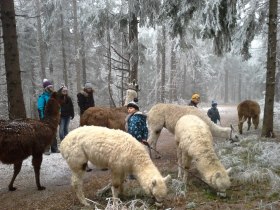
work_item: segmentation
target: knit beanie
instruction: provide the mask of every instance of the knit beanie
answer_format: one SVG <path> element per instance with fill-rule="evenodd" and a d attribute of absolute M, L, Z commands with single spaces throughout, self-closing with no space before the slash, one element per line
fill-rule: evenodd
<path fill-rule="evenodd" d="M 54 87 L 53 86 L 50 81 L 49 81 L 46 79 L 44 79 L 43 82 L 43 88 L 45 89 L 50 87 Z"/>
<path fill-rule="evenodd" d="M 139 107 L 137 103 L 135 103 L 139 101 L 138 100 L 137 98 L 133 98 L 135 99 L 127 104 L 127 108 L 130 107 L 132 107 L 136 109 L 137 110 L 139 110 Z"/>
<path fill-rule="evenodd" d="M 87 89 L 91 88 L 92 90 L 93 86 L 90 82 L 86 82 L 84 86 L 85 89 Z"/>

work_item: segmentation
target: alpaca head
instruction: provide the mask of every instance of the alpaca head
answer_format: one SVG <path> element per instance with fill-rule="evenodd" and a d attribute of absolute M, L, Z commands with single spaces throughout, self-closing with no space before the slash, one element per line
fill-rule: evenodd
<path fill-rule="evenodd" d="M 215 189 L 220 193 L 225 193 L 226 190 L 231 186 L 231 182 L 229 177 L 228 174 L 230 172 L 231 168 L 230 168 L 226 170 L 221 170 L 217 171 L 213 174 L 211 179 L 209 185 Z"/>
<path fill-rule="evenodd" d="M 152 180 L 152 182 L 149 188 L 150 193 L 156 200 L 156 204 L 157 206 L 161 206 L 163 201 L 167 194 L 167 185 L 166 187 L 167 182 L 171 179 L 171 176 L 169 175 L 163 178 L 164 177 L 154 177 Z"/>
<path fill-rule="evenodd" d="M 239 136 L 238 132 L 234 129 L 232 125 L 230 125 L 230 127 L 231 131 L 230 129 L 229 140 L 232 142 L 230 143 L 237 142 L 239 141 Z"/>

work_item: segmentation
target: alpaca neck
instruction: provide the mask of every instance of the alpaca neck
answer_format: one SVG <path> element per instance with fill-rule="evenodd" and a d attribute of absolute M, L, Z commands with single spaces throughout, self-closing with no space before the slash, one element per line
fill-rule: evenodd
<path fill-rule="evenodd" d="M 231 128 L 227 127 L 223 127 L 219 126 L 214 123 L 212 123 L 208 126 L 210 126 L 210 128 L 212 135 L 216 137 L 229 138 L 230 136 Z"/>
<path fill-rule="evenodd" d="M 198 170 L 205 179 L 206 180 L 208 180 L 215 172 L 216 174 L 216 170 L 222 167 L 223 167 L 218 158 L 214 152 L 214 151 L 206 155 L 205 155 L 197 160 L 196 165 L 196 166 Z"/>

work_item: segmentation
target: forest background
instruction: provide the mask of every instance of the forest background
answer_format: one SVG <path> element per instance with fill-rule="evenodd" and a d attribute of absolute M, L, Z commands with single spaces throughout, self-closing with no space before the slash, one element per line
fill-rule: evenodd
<path fill-rule="evenodd" d="M 12 91 L 16 83 L 7 68 L 11 66 L 5 59 L 5 39 L 14 38 L 3 35 L 8 25 L 3 23 L 6 14 L 5 10 L 13 7 L 15 11 L 16 31 L 18 47 L 20 76 L 24 105 L 18 102 L 18 106 L 26 109 L 26 116 L 33 118 L 37 117 L 36 102 L 39 94 L 43 91 L 42 80 L 46 78 L 52 80 L 56 90 L 64 83 L 69 89 L 69 93 L 73 99 L 77 114 L 76 94 L 81 90 L 84 83 L 88 81 L 94 83 L 96 106 L 119 106 L 123 105 L 127 84 L 135 80 L 139 85 L 139 103 L 144 110 L 149 110 L 151 106 L 158 102 L 187 104 L 191 96 L 195 92 L 200 93 L 202 102 L 209 103 L 214 99 L 219 103 L 230 104 L 236 104 L 245 99 L 264 99 L 266 94 L 270 94 L 270 102 L 273 111 L 274 95 L 276 101 L 280 101 L 280 89 L 278 65 L 278 50 L 269 49 L 270 45 L 278 48 L 277 39 L 270 39 L 269 35 L 277 36 L 277 30 L 268 31 L 271 25 L 277 29 L 277 0 L 252 0 L 176 1 L 112 0 L 101 1 L 91 0 L 74 0 L 70 1 L 62 0 L 6 0 L 1 2 L 1 25 L 0 36 L 4 39 L 0 44 L 0 71 L 3 76 L 0 80 L 0 119 L 14 118 L 8 93 L 15 95 L 18 101 L 19 95 Z M 272 81 L 267 82 L 268 70 L 274 70 Z M 266 89 L 268 84 L 272 84 L 274 92 Z M 269 61 L 273 59 L 270 68 Z"/>

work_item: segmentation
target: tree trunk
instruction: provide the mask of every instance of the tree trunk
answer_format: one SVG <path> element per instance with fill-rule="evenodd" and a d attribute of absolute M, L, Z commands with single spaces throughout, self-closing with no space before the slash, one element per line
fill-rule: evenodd
<path fill-rule="evenodd" d="M 229 99 L 228 95 L 229 97 L 229 90 L 228 85 L 229 87 L 229 79 L 228 81 L 229 75 L 228 68 L 225 67 L 225 79 L 224 77 L 225 81 L 225 92 L 224 92 L 225 94 L 224 99 L 224 103 L 228 103 Z"/>
<path fill-rule="evenodd" d="M 64 26 L 64 17 L 63 12 L 62 5 L 60 5 L 60 13 L 61 29 L 61 48 L 62 52 L 63 68 L 63 79 L 66 86 L 68 87 L 68 75 L 66 61 L 65 43 Z"/>
<path fill-rule="evenodd" d="M 130 68 L 131 66 L 130 73 L 129 82 L 133 82 L 134 80 L 137 84 L 138 82 L 138 62 L 139 58 L 138 51 L 138 22 L 137 18 L 135 14 L 131 14 L 131 18 L 132 18 L 129 23 L 129 43 L 131 48 L 130 59 Z"/>
<path fill-rule="evenodd" d="M 110 106 L 116 107 L 115 103 L 113 99 L 113 95 L 111 86 L 112 82 L 112 71 L 111 54 L 111 43 L 110 30 L 109 13 L 109 5 L 108 0 L 106 2 L 106 15 L 107 19 L 106 23 L 107 39 L 107 55 L 108 77 L 108 89 L 110 102 Z"/>
<path fill-rule="evenodd" d="M 44 44 L 42 32 L 41 15 L 41 7 L 40 0 L 36 0 L 37 19 L 37 37 L 39 56 L 40 63 L 41 75 L 41 79 L 42 81 L 45 77 L 46 79 L 45 59 L 44 46 Z"/>
<path fill-rule="evenodd" d="M 77 10 L 77 0 L 72 0 L 73 4 L 74 23 L 74 41 L 75 53 L 74 55 L 75 59 L 75 63 L 77 83 L 77 91 L 79 91 L 81 87 L 81 71 L 80 58 L 79 41 L 78 23 Z"/>
<path fill-rule="evenodd" d="M 82 68 L 82 78 L 83 84 L 85 84 L 87 79 L 86 68 L 86 59 L 85 46 L 85 42 L 84 33 L 82 29 L 81 36 L 81 52 Z"/>
<path fill-rule="evenodd" d="M 172 41 L 171 54 L 171 61 L 170 78 L 170 84 L 169 99 L 170 103 L 177 100 L 177 93 L 176 76 L 176 54 L 174 49 L 175 45 L 175 43 L 176 42 Z"/>
<path fill-rule="evenodd" d="M 19 56 L 17 40 L 16 23 L 15 17 L 14 2 L 13 0 L 4 0 L 6 1 L 0 0 L 1 19 L 3 32 L 4 50 L 4 54 L 6 74 L 7 85 L 8 101 L 9 119 L 22 118 L 26 118 L 26 111 L 24 103 L 22 87 L 21 82 L 21 78 L 19 60 Z"/>
<path fill-rule="evenodd" d="M 166 49 L 165 45 L 166 41 L 166 31 L 165 26 L 163 26 L 162 31 L 162 45 L 161 43 L 162 49 L 161 53 L 162 55 L 162 60 L 161 77 L 161 90 L 160 95 L 161 93 L 160 99 L 161 103 L 164 103 L 165 101 L 165 75 L 166 71 L 165 73 L 166 65 L 165 63 Z"/>
<path fill-rule="evenodd" d="M 274 104 L 275 87 L 275 83 L 276 61 L 276 57 L 277 35 L 277 7 L 278 3 L 277 0 L 270 0 L 269 3 L 269 18 L 268 39 L 267 62 L 266 86 L 265 100 L 264 113 L 263 123 L 262 134 L 260 135 L 267 137 L 274 137 L 273 126 L 273 116 L 274 116 L 273 112 Z"/>
<path fill-rule="evenodd" d="M 160 77 L 161 65 L 160 61 L 161 63 L 161 41 L 160 43 L 161 38 L 160 33 L 159 34 L 158 32 L 157 39 L 157 48 L 156 65 L 156 79 L 155 77 L 156 82 L 155 89 L 156 101 L 157 103 L 160 102 Z M 157 31 L 159 32 L 159 30 Z"/>

